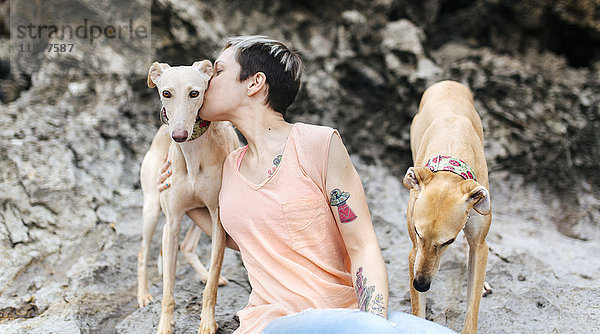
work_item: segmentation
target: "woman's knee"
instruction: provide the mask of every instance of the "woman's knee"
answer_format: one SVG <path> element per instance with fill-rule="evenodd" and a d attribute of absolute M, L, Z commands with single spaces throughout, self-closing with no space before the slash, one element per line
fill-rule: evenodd
<path fill-rule="evenodd" d="M 387 313 L 389 322 L 393 324 L 396 328 L 402 329 L 402 332 L 398 333 L 420 333 L 443 334 L 453 334 L 457 333 L 448 328 L 425 319 L 409 314 L 395 311 L 391 311 Z"/>
<path fill-rule="evenodd" d="M 382 317 L 369 313 L 356 310 L 346 309 L 323 309 L 315 310 L 313 309 L 278 319 L 269 324 L 263 332 L 264 334 L 283 333 L 295 334 L 308 333 L 368 333 L 395 334 L 400 333 L 392 324 Z"/>

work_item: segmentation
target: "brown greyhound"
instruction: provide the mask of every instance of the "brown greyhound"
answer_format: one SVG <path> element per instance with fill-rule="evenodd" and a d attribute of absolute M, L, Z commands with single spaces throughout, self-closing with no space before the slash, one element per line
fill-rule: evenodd
<path fill-rule="evenodd" d="M 421 317 L 425 316 L 425 300 L 421 293 L 428 291 L 433 278 L 439 270 L 440 258 L 462 229 L 469 247 L 468 258 L 468 271 L 467 310 L 462 333 L 476 333 L 479 307 L 486 271 L 488 247 L 485 239 L 491 224 L 491 210 L 489 190 L 488 171 L 484 153 L 484 137 L 480 118 L 475 109 L 472 95 L 468 88 L 458 82 L 443 81 L 430 86 L 423 95 L 418 113 L 414 118 L 410 129 L 411 145 L 414 167 L 409 168 L 402 182 L 410 191 L 407 219 L 408 232 L 413 244 L 409 257 L 410 293 L 413 314 Z"/>

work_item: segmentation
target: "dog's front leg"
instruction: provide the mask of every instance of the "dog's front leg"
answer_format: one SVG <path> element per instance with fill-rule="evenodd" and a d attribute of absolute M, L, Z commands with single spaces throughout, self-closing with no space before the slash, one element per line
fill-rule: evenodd
<path fill-rule="evenodd" d="M 412 248 L 409 254 L 408 261 L 409 259 L 409 286 L 412 310 L 412 314 L 424 318 L 425 316 L 425 295 L 416 290 L 413 284 L 415 276 L 415 262 L 417 251 L 416 236 L 414 232 L 414 225 L 412 221 L 414 204 L 418 193 L 412 188 L 410 192 L 409 203 L 407 209 L 407 230 L 412 243 Z"/>
<path fill-rule="evenodd" d="M 466 315 L 462 333 L 477 333 L 478 313 L 485 277 L 487 262 L 488 250 L 488 246 L 485 239 L 479 241 L 469 240 L 468 235 L 467 237 L 469 244 L 468 280 L 467 301 L 468 301 Z"/>
<path fill-rule="evenodd" d="M 226 233 L 220 221 L 218 208 L 210 210 L 212 221 L 212 240 L 211 263 L 209 271 L 209 277 L 203 293 L 203 297 L 201 319 L 198 334 L 215 334 L 218 327 L 215 318 L 215 311 L 217 295 L 217 291 L 224 254 L 226 239 Z"/>
<path fill-rule="evenodd" d="M 176 266 L 178 250 L 180 225 L 183 217 L 183 213 L 175 215 L 167 213 L 165 209 L 166 219 L 166 223 L 164 227 L 162 244 L 163 256 L 163 292 L 161 304 L 161 315 L 157 333 L 160 334 L 172 333 L 173 315 L 175 302 L 174 301 L 174 287 Z"/>
<path fill-rule="evenodd" d="M 412 314 L 424 318 L 425 316 L 425 301 L 424 294 L 419 292 L 415 289 L 413 284 L 414 280 L 414 264 L 417 250 L 414 245 L 409 254 L 409 275 L 410 279 L 409 283 L 411 303 L 412 309 Z"/>

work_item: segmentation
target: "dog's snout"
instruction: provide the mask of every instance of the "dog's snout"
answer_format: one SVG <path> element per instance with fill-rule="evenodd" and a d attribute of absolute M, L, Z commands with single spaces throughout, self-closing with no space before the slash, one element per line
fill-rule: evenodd
<path fill-rule="evenodd" d="M 425 292 L 429 290 L 430 288 L 431 282 L 420 279 L 414 279 L 413 281 L 413 285 L 416 290 L 420 292 Z"/>
<path fill-rule="evenodd" d="M 179 143 L 184 142 L 188 139 L 188 131 L 184 130 L 180 131 L 174 131 L 172 134 L 172 138 L 174 141 Z"/>

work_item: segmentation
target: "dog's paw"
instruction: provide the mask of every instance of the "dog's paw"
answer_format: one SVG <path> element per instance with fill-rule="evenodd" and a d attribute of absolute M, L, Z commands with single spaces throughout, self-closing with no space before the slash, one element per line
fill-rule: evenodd
<path fill-rule="evenodd" d="M 229 284 L 229 281 L 224 277 L 223 276 L 219 276 L 218 286 L 224 286 Z M 204 274 L 203 274 L 198 271 L 197 272 L 201 281 L 205 284 L 207 284 L 208 278 L 208 273 Z"/>
<path fill-rule="evenodd" d="M 173 321 L 164 321 L 162 316 L 157 329 L 157 334 L 172 334 L 172 326 L 171 322 Z"/>
<path fill-rule="evenodd" d="M 138 298 L 138 304 L 139 308 L 141 308 L 147 306 L 151 301 L 152 303 L 153 298 L 151 294 L 147 292 L 141 294 L 138 294 L 137 300 Z"/>
<path fill-rule="evenodd" d="M 204 319 L 203 318 L 200 322 L 199 331 L 198 329 L 198 334 L 215 334 L 218 328 L 218 326 L 215 320 L 209 321 L 204 321 Z"/>
<path fill-rule="evenodd" d="M 221 276 L 220 275 L 218 285 L 220 286 L 224 286 L 229 284 L 229 282 L 225 277 Z"/>
<path fill-rule="evenodd" d="M 482 297 L 486 297 L 491 294 L 493 293 L 492 288 L 488 282 L 486 280 L 484 283 L 483 293 L 482 291 Z"/>

